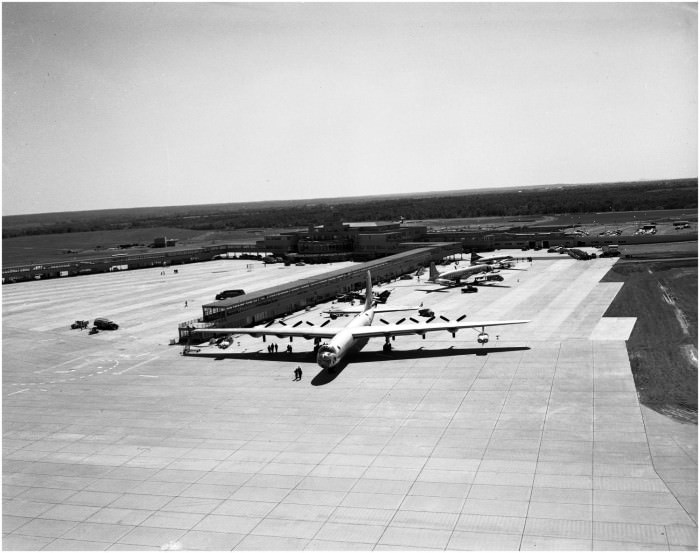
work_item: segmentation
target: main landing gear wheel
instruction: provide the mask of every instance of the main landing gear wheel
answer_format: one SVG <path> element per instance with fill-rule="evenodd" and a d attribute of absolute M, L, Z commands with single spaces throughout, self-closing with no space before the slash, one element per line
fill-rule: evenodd
<path fill-rule="evenodd" d="M 389 353 L 392 349 L 391 343 L 387 341 L 383 346 L 383 352 L 385 353 Z"/>

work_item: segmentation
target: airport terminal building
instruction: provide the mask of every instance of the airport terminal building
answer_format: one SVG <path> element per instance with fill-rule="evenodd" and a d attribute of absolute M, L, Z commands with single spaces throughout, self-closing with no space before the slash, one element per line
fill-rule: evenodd
<path fill-rule="evenodd" d="M 427 226 L 397 222 L 342 222 L 339 217 L 320 225 L 311 225 L 304 231 L 292 231 L 278 234 L 266 235 L 256 246 L 261 250 L 269 251 L 278 256 L 285 256 L 305 262 L 353 260 L 369 260 L 384 256 L 395 254 L 406 249 L 405 243 L 427 240 Z"/>

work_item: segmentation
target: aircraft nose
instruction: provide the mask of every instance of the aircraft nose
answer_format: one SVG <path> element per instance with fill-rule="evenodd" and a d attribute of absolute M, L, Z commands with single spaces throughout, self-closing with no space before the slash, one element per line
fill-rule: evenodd
<path fill-rule="evenodd" d="M 332 366 L 333 362 L 333 358 L 332 354 L 325 352 L 324 352 L 319 355 L 318 360 L 319 365 L 320 365 L 325 368 L 329 368 Z"/>

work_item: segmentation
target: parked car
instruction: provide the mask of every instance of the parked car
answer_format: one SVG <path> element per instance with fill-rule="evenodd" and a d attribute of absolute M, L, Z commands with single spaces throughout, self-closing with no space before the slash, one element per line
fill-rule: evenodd
<path fill-rule="evenodd" d="M 478 290 L 476 286 L 470 285 L 464 286 L 466 287 L 461 288 L 461 292 L 464 293 L 474 293 L 478 292 Z"/>
<path fill-rule="evenodd" d="M 100 317 L 95 319 L 93 324 L 96 329 L 103 330 L 116 330 L 119 328 L 118 324 L 111 320 L 107 318 Z"/>
<path fill-rule="evenodd" d="M 228 298 L 236 297 L 245 294 L 245 291 L 241 289 L 235 289 L 233 290 L 225 290 L 219 293 L 215 296 L 216 300 L 222 300 Z"/>
<path fill-rule="evenodd" d="M 418 315 L 425 317 L 434 317 L 434 312 L 429 308 L 423 308 L 418 311 Z"/>

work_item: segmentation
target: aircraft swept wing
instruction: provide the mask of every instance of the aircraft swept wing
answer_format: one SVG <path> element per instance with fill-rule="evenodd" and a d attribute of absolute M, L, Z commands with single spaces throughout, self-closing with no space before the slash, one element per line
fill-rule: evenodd
<path fill-rule="evenodd" d="M 499 326 L 528 323 L 530 320 L 507 320 L 505 321 L 469 322 L 453 322 L 402 324 L 394 324 L 356 328 L 351 330 L 353 337 L 358 338 L 385 337 L 416 334 L 417 335 L 424 335 L 425 333 L 439 331 L 447 331 L 454 335 L 458 330 L 463 329 L 478 328 L 482 329 L 482 334 L 484 328 L 494 326 Z"/>

